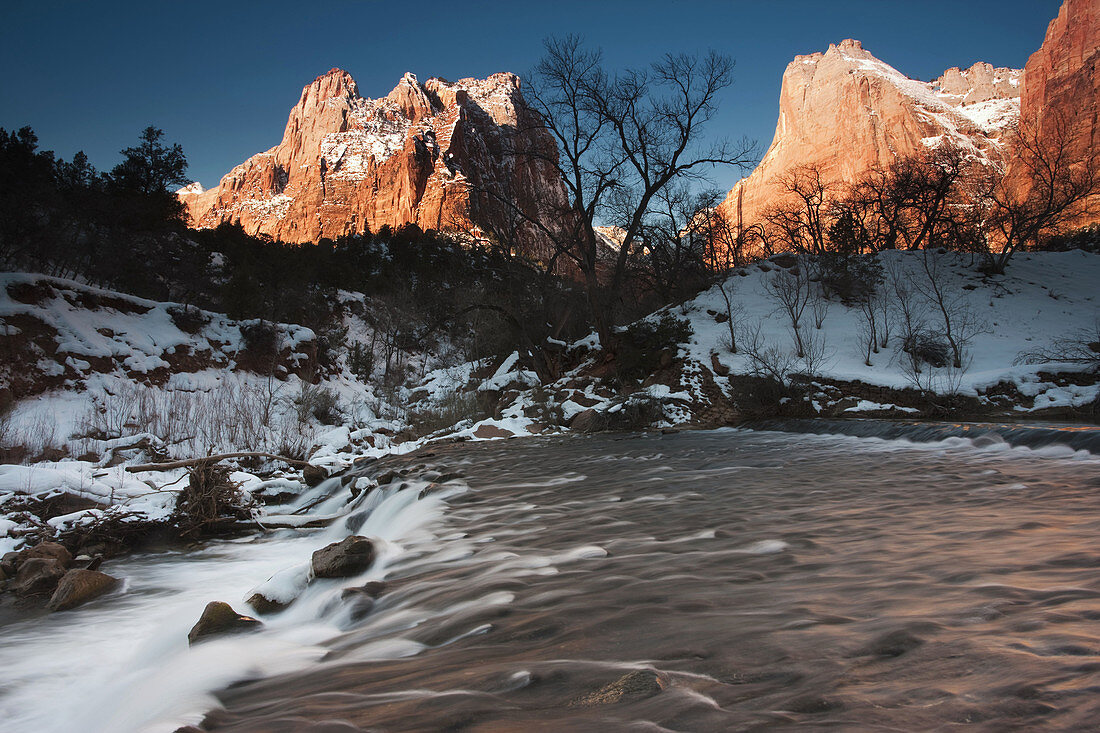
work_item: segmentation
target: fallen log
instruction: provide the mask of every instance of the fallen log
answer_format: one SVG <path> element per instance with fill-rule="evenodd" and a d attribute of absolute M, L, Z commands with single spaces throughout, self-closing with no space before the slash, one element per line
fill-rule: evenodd
<path fill-rule="evenodd" d="M 146 464 L 127 466 L 126 470 L 133 473 L 145 471 L 164 471 L 193 466 L 204 463 L 211 463 L 232 458 L 267 458 L 282 461 L 291 465 L 303 468 L 310 464 L 306 462 L 265 452 L 234 452 L 162 463 Z"/>

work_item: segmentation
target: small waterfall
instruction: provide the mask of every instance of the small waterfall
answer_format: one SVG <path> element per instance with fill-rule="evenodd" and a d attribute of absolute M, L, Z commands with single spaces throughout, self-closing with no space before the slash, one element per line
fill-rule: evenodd
<path fill-rule="evenodd" d="M 0 690 L 0 730 L 122 733 L 126 731 L 168 731 L 197 721 L 217 703 L 210 693 L 237 681 L 299 669 L 321 661 L 331 650 L 323 644 L 356 622 L 357 604 L 340 600 L 344 589 L 384 578 L 396 562 L 408 569 L 431 564 L 440 547 L 435 534 L 447 498 L 466 490 L 457 482 L 440 486 L 414 479 L 389 484 L 355 497 L 336 477 L 320 484 L 271 516 L 332 519 L 322 530 L 280 529 L 264 536 L 211 544 L 199 550 L 139 556 L 112 563 L 113 571 L 127 580 L 123 595 L 72 613 L 62 613 L 16 622 L 3 629 L 0 662 L 7 682 Z M 354 533 L 373 538 L 378 557 L 360 577 L 309 580 L 311 552 Z M 189 648 L 186 635 L 208 601 L 227 600 L 237 611 L 261 617 L 265 627 L 257 633 L 220 637 Z M 294 602 L 282 614 L 255 615 L 244 602 L 257 588 Z M 416 653 L 414 648 L 375 649 L 379 657 Z"/>

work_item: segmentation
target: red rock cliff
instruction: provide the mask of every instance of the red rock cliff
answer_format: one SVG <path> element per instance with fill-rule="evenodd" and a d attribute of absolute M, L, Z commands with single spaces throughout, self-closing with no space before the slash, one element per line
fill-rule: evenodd
<path fill-rule="evenodd" d="M 1051 21 L 1040 49 L 1031 55 L 1025 67 L 1021 106 L 1021 124 L 1035 126 L 1042 136 L 1052 136 L 1056 127 L 1063 122 L 1068 125 L 1068 155 L 1071 160 L 1080 160 L 1100 150 L 1100 0 L 1065 0 L 1056 18 Z M 1100 195 L 1093 200 L 1079 223 L 1084 223 L 1100 220 Z M 1020 172 L 1010 167 L 1010 179 Z"/>
<path fill-rule="evenodd" d="M 421 84 L 413 74 L 406 74 L 388 96 L 374 100 L 361 97 L 354 79 L 344 70 L 334 69 L 307 85 L 289 117 L 281 144 L 252 157 L 226 174 L 217 187 L 204 191 L 194 184 L 179 191 L 194 227 L 207 228 L 227 222 L 238 223 L 250 234 L 265 234 L 281 241 L 299 243 L 414 223 L 425 229 L 490 229 L 507 215 L 504 207 L 488 199 L 479 206 L 471 202 L 470 188 L 491 185 L 513 197 L 529 200 L 564 200 L 564 192 L 552 166 L 538 157 L 553 159 L 557 149 L 549 135 L 531 125 L 533 118 L 522 97 L 519 78 L 510 73 L 497 73 L 484 80 L 464 79 L 454 83 L 434 78 Z M 539 156 L 509 154 L 516 149 L 538 151 Z"/>
<path fill-rule="evenodd" d="M 732 189 L 720 208 L 727 219 L 747 225 L 759 220 L 766 206 L 786 199 L 779 179 L 801 165 L 817 166 L 827 182 L 851 182 L 873 166 L 888 165 L 898 158 L 914 155 L 949 141 L 995 163 L 1004 158 L 1003 133 L 1018 118 L 1021 71 L 979 63 L 966 70 L 951 68 L 930 84 L 910 79 L 863 48 L 859 41 L 846 40 L 822 53 L 796 57 L 787 67 L 782 82 L 779 119 L 773 141 L 756 170 Z"/>

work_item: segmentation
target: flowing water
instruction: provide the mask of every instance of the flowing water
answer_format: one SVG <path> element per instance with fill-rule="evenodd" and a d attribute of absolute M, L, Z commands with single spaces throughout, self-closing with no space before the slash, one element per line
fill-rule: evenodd
<path fill-rule="evenodd" d="M 407 481 L 356 499 L 334 479 L 297 503 L 315 516 L 338 516 L 326 530 L 284 530 L 264 537 L 211 544 L 200 551 L 117 560 L 107 570 L 128 579 L 125 592 L 80 609 L 0 626 L 0 729 L 7 731 L 169 731 L 188 722 L 221 731 L 467 730 L 471 731 L 840 729 L 845 730 L 1095 730 L 1100 713 L 1100 455 L 1062 445 L 1016 448 L 992 428 L 979 437 L 916 436 L 931 442 L 749 430 L 519 440 L 438 447 L 409 459 Z M 263 617 L 264 630 L 187 646 L 186 633 L 208 600 L 230 600 L 240 611 L 250 590 L 276 573 L 279 587 L 301 587 L 310 552 L 354 531 L 380 539 L 382 557 L 360 579 L 312 581 L 287 611 Z M 343 601 L 341 589 L 372 580 L 386 583 L 372 606 L 360 594 Z M 461 472 L 463 480 L 431 485 L 432 470 Z M 879 422 L 881 435 L 898 437 L 894 425 Z"/>

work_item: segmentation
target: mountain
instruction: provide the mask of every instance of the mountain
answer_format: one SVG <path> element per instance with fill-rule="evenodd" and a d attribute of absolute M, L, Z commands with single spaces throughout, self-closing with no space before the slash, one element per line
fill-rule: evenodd
<path fill-rule="evenodd" d="M 465 78 L 455 83 L 433 77 L 423 83 L 408 72 L 385 98 L 362 98 L 351 74 L 335 68 L 306 86 L 289 116 L 282 143 L 243 162 L 224 176 L 218 186 L 207 191 L 195 183 L 178 191 L 194 227 L 207 228 L 237 222 L 250 234 L 268 235 L 280 241 L 298 243 L 409 224 L 436 230 L 498 231 L 509 226 L 508 210 L 497 201 L 510 198 L 552 202 L 565 195 L 552 163 L 556 158 L 556 144 L 525 104 L 517 75 L 499 72 L 483 80 Z"/>
<path fill-rule="evenodd" d="M 1005 157 L 1004 133 L 1018 118 L 1022 71 L 978 63 L 967 69 L 951 68 L 931 83 L 911 79 L 866 51 L 859 41 L 848 39 L 824 52 L 795 57 L 784 72 L 780 97 L 780 113 L 773 141 L 756 170 L 732 189 L 720 208 L 730 221 L 748 224 L 758 221 L 765 207 L 783 199 L 782 177 L 803 164 L 817 167 L 826 181 L 851 181 L 871 168 L 951 142 L 999 166 Z"/>
<path fill-rule="evenodd" d="M 1067 153 L 1071 160 L 1079 160 L 1100 150 L 1100 0 L 1065 0 L 1056 18 L 1049 23 L 1042 47 L 1030 56 L 1024 71 L 1020 116 L 1022 125 L 1036 127 L 1042 137 L 1060 136 L 1056 128 L 1066 123 Z M 1081 223 L 1097 220 L 1100 216 L 1100 197 L 1096 197 Z M 1010 164 L 1009 177 L 1017 176 L 1018 171 Z"/>

